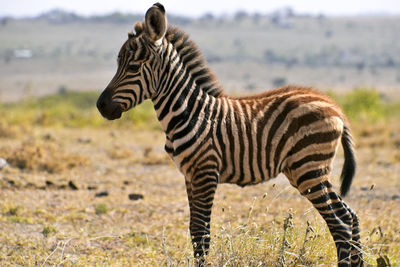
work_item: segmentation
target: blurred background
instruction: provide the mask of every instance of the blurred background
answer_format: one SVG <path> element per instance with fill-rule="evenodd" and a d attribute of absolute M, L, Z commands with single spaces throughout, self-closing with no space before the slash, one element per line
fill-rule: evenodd
<path fill-rule="evenodd" d="M 294 0 L 278 1 L 202 1 L 195 3 L 175 0 L 163 2 L 168 14 L 169 23 L 182 27 L 200 47 L 211 66 L 228 92 L 239 94 L 264 90 L 289 84 L 315 86 L 323 90 L 343 91 L 357 87 L 375 88 L 383 93 L 397 96 L 400 85 L 400 3 L 396 1 L 337 1 L 330 3 L 313 0 L 299 2 Z M 5 101 L 15 101 L 25 97 L 36 96 L 68 90 L 76 91 L 103 90 L 116 71 L 116 57 L 120 47 L 136 21 L 142 20 L 145 12 L 155 1 L 67 1 L 63 2 L 47 1 L 2 1 L 0 15 L 0 100 Z"/>

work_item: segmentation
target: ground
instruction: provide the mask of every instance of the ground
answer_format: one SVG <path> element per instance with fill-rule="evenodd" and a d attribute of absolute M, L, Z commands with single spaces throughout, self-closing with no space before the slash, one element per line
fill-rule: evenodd
<path fill-rule="evenodd" d="M 56 127 L 33 127 L 15 130 L 14 135 L 0 137 L 0 157 L 7 158 L 9 165 L 0 170 L 0 262 L 1 266 L 30 265 L 107 265 L 118 266 L 191 265 L 193 261 L 188 227 L 189 213 L 183 177 L 163 150 L 163 133 L 157 130 L 145 130 L 127 127 L 114 127 L 111 123 L 109 127 L 76 128 Z M 336 250 L 326 225 L 308 201 L 289 185 L 285 177 L 281 176 L 264 184 L 243 188 L 232 185 L 220 185 L 217 192 L 212 217 L 212 239 L 209 260 L 212 266 L 253 266 L 336 265 Z M 358 214 L 361 224 L 364 257 L 369 264 L 376 264 L 377 260 L 388 260 L 394 265 L 400 264 L 400 228 L 398 221 L 400 214 L 400 139 L 398 122 L 377 126 L 354 125 L 357 142 L 358 171 L 350 192 L 345 200 Z M 337 189 L 343 158 L 340 150 L 334 165 L 332 180 Z"/>

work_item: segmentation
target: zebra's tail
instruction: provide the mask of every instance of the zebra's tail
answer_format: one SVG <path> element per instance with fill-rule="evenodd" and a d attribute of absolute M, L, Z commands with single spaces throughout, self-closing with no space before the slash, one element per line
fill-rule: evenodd
<path fill-rule="evenodd" d="M 340 193 L 343 198 L 348 192 L 352 183 L 353 178 L 355 174 L 356 167 L 356 163 L 354 151 L 354 147 L 353 138 L 351 134 L 350 129 L 346 126 L 344 126 L 343 135 L 342 133 L 341 141 L 344 153 L 344 163 L 341 175 L 341 182 Z"/>

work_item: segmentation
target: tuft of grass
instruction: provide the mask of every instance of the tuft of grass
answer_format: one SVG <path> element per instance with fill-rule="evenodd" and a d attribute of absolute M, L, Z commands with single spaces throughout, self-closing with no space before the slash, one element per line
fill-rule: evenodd
<path fill-rule="evenodd" d="M 222 226 L 217 229 L 218 234 L 213 237 L 208 261 L 214 263 L 219 266 L 280 266 L 295 266 L 300 265 L 311 266 L 322 262 L 326 265 L 334 265 L 336 260 L 335 248 L 325 227 L 318 228 L 318 224 L 314 229 L 308 222 L 305 230 L 303 225 L 295 225 L 293 221 L 293 214 L 289 213 L 288 216 L 281 221 L 276 221 L 267 228 L 254 222 L 244 225 L 230 226 L 226 227 Z"/>
<path fill-rule="evenodd" d="M 0 148 L 0 156 L 6 159 L 10 165 L 20 169 L 30 170 L 45 171 L 49 173 L 58 173 L 65 170 L 79 166 L 86 166 L 88 163 L 88 159 L 81 155 L 68 154 L 62 151 L 62 148 L 52 143 L 39 143 L 33 140 L 24 141 L 19 147 L 14 148 L 10 147 L 4 147 Z"/>
<path fill-rule="evenodd" d="M 17 138 L 20 134 L 22 131 L 26 131 L 27 130 L 22 128 L 25 128 L 20 126 L 22 125 L 17 125 L 9 123 L 5 121 L 0 121 L 0 138 Z"/>
<path fill-rule="evenodd" d="M 8 212 L 7 210 L 6 215 L 13 216 L 17 216 L 18 214 L 18 210 L 21 209 L 17 206 L 11 206 L 8 208 Z"/>
<path fill-rule="evenodd" d="M 101 204 L 97 204 L 95 207 L 95 212 L 97 215 L 106 214 L 108 211 L 109 210 L 107 205 L 104 203 L 99 203 Z"/>
<path fill-rule="evenodd" d="M 44 225 L 42 232 L 43 236 L 47 238 L 48 237 L 53 234 L 57 233 L 58 231 L 58 230 L 55 226 L 47 225 L 45 227 Z"/>

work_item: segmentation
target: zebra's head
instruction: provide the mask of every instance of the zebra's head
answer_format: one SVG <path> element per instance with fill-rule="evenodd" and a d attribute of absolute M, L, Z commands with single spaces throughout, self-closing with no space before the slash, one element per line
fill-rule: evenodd
<path fill-rule="evenodd" d="M 97 108 L 104 117 L 111 120 L 120 118 L 122 113 L 139 104 L 144 100 L 153 97 L 157 91 L 158 81 L 156 76 L 159 59 L 163 41 L 167 28 L 165 9 L 160 3 L 155 3 L 147 12 L 143 23 L 139 22 L 134 26 L 135 33 L 128 33 L 128 39 L 120 50 L 118 57 L 118 68 L 116 74 L 107 87 L 100 96 L 97 102 Z"/>

